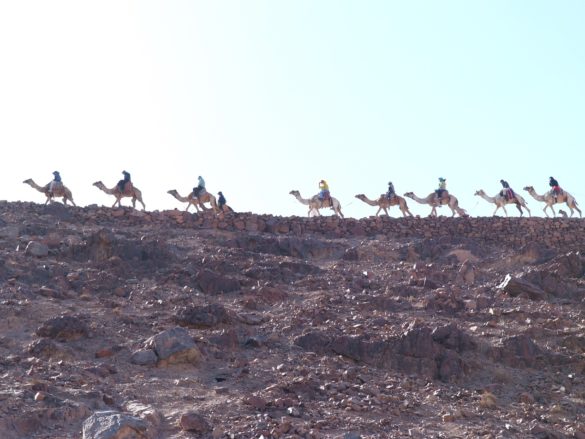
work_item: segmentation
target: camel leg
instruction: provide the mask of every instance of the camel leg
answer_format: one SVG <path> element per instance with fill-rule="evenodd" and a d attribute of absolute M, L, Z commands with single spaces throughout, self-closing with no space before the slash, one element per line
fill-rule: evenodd
<path fill-rule="evenodd" d="M 142 207 L 143 205 L 143 210 L 145 210 L 145 205 L 141 197 L 136 199 L 141 203 Z"/>
<path fill-rule="evenodd" d="M 375 215 L 376 216 L 378 216 L 380 212 L 382 209 L 381 205 Z M 387 214 L 387 212 L 385 208 L 384 207 L 384 212 L 385 210 Z"/>
<path fill-rule="evenodd" d="M 496 208 L 493 213 L 493 216 L 496 216 L 497 211 L 499 210 L 500 206 L 497 205 Z"/>
<path fill-rule="evenodd" d="M 520 203 L 515 203 L 516 208 L 519 210 L 520 214 L 520 216 L 523 216 L 523 213 Z"/>
<path fill-rule="evenodd" d="M 577 206 L 575 201 L 573 199 L 573 201 L 570 205 L 568 200 L 566 203 L 567 205 L 571 211 L 571 215 L 570 216 L 572 217 L 574 213 L 573 210 L 574 209 L 578 211 L 579 212 L 579 216 L 582 217 L 581 212 L 581 211 Z"/>
<path fill-rule="evenodd" d="M 411 216 L 411 217 L 413 216 L 406 205 L 402 206 L 400 206 L 400 210 L 401 210 L 404 216 L 404 217 Z"/>

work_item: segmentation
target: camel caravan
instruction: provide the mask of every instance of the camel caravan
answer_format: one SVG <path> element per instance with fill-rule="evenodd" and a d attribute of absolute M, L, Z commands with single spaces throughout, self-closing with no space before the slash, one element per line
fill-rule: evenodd
<path fill-rule="evenodd" d="M 466 210 L 460 207 L 458 199 L 446 190 L 446 179 L 441 177 L 437 189 L 422 199 L 413 192 L 405 192 L 403 198 L 396 193 L 392 182 L 388 182 L 388 190 L 376 198 L 371 199 L 364 194 L 356 194 L 355 198 L 378 209 L 374 216 L 378 216 L 382 211 L 389 217 L 389 209 L 396 205 L 404 217 L 414 217 L 410 211 L 405 197 L 430 207 L 430 217 L 438 217 L 437 208 L 447 206 L 451 211 L 451 218 L 458 214 L 461 218 L 469 216 Z M 193 205 L 196 213 L 211 210 L 215 213 L 234 212 L 227 204 L 222 191 L 217 198 L 207 190 L 203 178 L 199 175 L 197 186 L 184 197 L 174 188 L 166 192 L 180 202 L 187 204 L 185 212 Z M 576 210 L 581 218 L 582 213 L 575 198 L 561 187 L 554 177 L 549 177 L 550 190 L 542 195 L 537 194 L 533 186 L 523 187 L 534 199 L 545 204 L 543 211 L 546 217 L 549 217 L 548 210 L 556 217 L 555 204 L 566 204 L 570 212 L 570 216 L 563 210 L 558 210 L 562 218 L 573 217 Z M 319 183 L 319 192 L 310 198 L 303 198 L 298 190 L 289 191 L 301 204 L 308 206 L 308 216 L 320 216 L 320 209 L 331 209 L 337 217 L 344 218 L 339 200 L 331 196 L 328 183 L 322 179 Z M 499 180 L 503 187 L 496 195 L 490 196 L 481 188 L 474 194 L 495 206 L 494 217 L 501 208 L 508 217 L 507 205 L 515 205 L 522 217 L 525 211 L 531 217 L 531 212 L 522 196 L 513 190 L 505 180 Z M 100 180 L 92 184 L 105 193 L 116 198 L 111 208 L 121 207 L 122 198 L 130 198 L 133 209 L 138 201 L 146 210 L 141 191 L 133 183 L 128 172 L 122 171 L 124 178 L 111 188 L 106 187 Z M 69 202 L 76 207 L 71 191 L 63 184 L 59 171 L 54 171 L 54 180 L 43 186 L 36 184 L 32 178 L 22 181 L 46 196 L 45 204 L 52 203 L 60 197 L 65 205 Z"/>

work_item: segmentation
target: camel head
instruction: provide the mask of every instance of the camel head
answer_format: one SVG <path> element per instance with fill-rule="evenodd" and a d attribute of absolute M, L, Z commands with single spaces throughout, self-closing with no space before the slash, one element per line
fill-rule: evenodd
<path fill-rule="evenodd" d="M 525 186 L 527 187 L 522 188 L 526 191 L 530 192 L 534 192 L 534 188 L 531 186 Z"/>
<path fill-rule="evenodd" d="M 404 195 L 405 197 L 414 198 L 414 193 L 412 192 L 408 192 L 404 193 Z"/>
<path fill-rule="evenodd" d="M 477 191 L 476 191 L 474 195 L 476 196 L 480 196 L 485 195 L 485 192 L 481 189 Z"/>
<path fill-rule="evenodd" d="M 92 185 L 97 187 L 99 188 L 104 187 L 104 183 L 103 185 L 102 181 L 96 181 L 98 182 L 94 182 Z"/>
<path fill-rule="evenodd" d="M 33 181 L 32 179 L 27 179 L 23 181 L 24 184 L 28 184 L 30 185 Z"/>
<path fill-rule="evenodd" d="M 365 196 L 364 194 L 358 194 L 354 196 L 356 197 L 354 198 L 357 198 L 361 200 L 364 200 Z"/>
<path fill-rule="evenodd" d="M 300 196 L 300 192 L 297 190 L 292 190 L 288 193 L 294 196 Z"/>
<path fill-rule="evenodd" d="M 178 194 L 177 190 L 173 189 L 168 191 L 167 192 L 167 193 L 173 196 L 179 195 Z"/>

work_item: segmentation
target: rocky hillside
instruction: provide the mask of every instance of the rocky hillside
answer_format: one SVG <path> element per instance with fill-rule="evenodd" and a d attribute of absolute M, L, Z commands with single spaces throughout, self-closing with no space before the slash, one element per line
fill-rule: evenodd
<path fill-rule="evenodd" d="M 469 218 L 340 220 L 333 218 L 287 218 L 238 214 L 220 217 L 172 211 L 144 213 L 129 209 L 83 208 L 0 202 L 0 438 L 51 438 L 122 439 L 135 438 L 491 438 L 585 438 L 585 258 L 578 252 L 585 243 L 584 222 L 577 220 Z"/>

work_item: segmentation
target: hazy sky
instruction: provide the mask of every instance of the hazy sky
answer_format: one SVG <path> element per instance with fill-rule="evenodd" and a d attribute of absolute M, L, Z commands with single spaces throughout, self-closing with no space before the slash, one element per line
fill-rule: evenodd
<path fill-rule="evenodd" d="M 354 198 L 359 192 L 376 198 L 392 180 L 400 194 L 410 190 L 424 197 L 436 188 L 438 177 L 447 177 L 448 188 L 472 215 L 491 215 L 493 206 L 473 195 L 478 188 L 495 195 L 503 177 L 527 199 L 533 212 L 541 216 L 544 205 L 531 199 L 521 187 L 533 184 L 539 193 L 545 192 L 551 174 L 585 206 L 585 189 L 582 177 L 585 139 L 585 4 L 582 0 L 396 1 L 291 0 L 201 1 L 31 1 L 0 1 L 0 146 L 4 154 L 0 176 L 0 199 L 44 202 L 44 196 L 21 183 L 27 177 L 45 185 L 57 169 L 79 205 L 111 205 L 115 200 L 91 185 L 96 179 L 114 187 L 124 169 L 131 172 L 135 185 L 141 189 L 148 210 L 185 207 L 165 192 L 174 188 L 186 196 L 201 174 L 212 192 L 222 190 L 235 210 L 284 215 L 306 215 L 306 209 L 287 193 L 296 188 L 305 196 L 316 194 L 319 179 L 326 179 L 347 216 L 360 217 L 375 214 L 375 209 Z M 412 213 L 426 215 L 431 210 L 408 199 Z"/>

